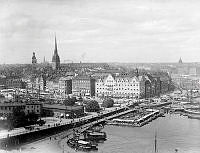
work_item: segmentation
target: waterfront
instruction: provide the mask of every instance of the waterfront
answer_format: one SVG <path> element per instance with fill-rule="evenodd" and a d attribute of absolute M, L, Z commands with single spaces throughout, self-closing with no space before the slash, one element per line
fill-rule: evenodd
<path fill-rule="evenodd" d="M 142 127 L 138 128 L 125 127 L 115 126 L 106 126 L 104 129 L 108 136 L 108 140 L 98 146 L 99 150 L 97 151 L 100 153 L 113 153 L 117 152 L 132 153 L 149 153 L 154 152 L 154 143 L 155 131 L 157 131 L 157 142 L 158 152 L 163 153 L 173 153 L 176 148 L 182 153 L 200 153 L 200 131 L 199 133 L 200 125 L 200 120 L 190 119 L 184 116 L 181 116 L 177 114 L 169 114 L 165 116 L 167 117 L 161 118 L 161 117 Z"/>
<path fill-rule="evenodd" d="M 127 127 L 113 126 L 107 126 L 103 129 L 107 134 L 107 141 L 98 145 L 98 151 L 94 152 L 103 153 L 113 153 L 117 152 L 132 153 L 150 153 L 154 151 L 154 135 L 157 130 L 157 144 L 158 152 L 164 153 L 168 153 L 175 152 L 174 150 L 178 147 L 178 152 L 185 153 L 200 153 L 200 131 L 199 133 L 200 125 L 200 120 L 192 119 L 188 119 L 187 117 L 176 114 L 167 114 L 166 117 L 161 117 L 142 127 L 138 128 Z M 21 152 L 26 153 L 36 153 L 50 152 L 60 153 L 63 151 L 59 147 L 64 145 L 64 149 L 66 153 L 75 153 L 76 151 L 68 147 L 66 143 L 66 139 L 49 141 L 47 138 L 46 140 L 23 146 Z M 14 150 L 15 151 L 10 151 L 10 153 L 20 152 L 15 150 Z"/>
<path fill-rule="evenodd" d="M 149 153 L 154 151 L 154 136 L 156 130 L 157 132 L 157 142 L 158 152 L 165 153 L 169 153 L 174 152 L 175 148 L 178 148 L 181 153 L 200 153 L 200 135 L 199 131 L 200 127 L 200 120 L 191 120 L 186 117 L 178 115 L 168 115 L 164 118 L 159 118 L 151 123 L 140 128 L 118 127 L 109 126 L 105 128 L 109 138 L 107 142 L 101 146 L 99 146 L 99 152 L 108 152 L 106 153 L 112 152 L 141 153 Z"/>

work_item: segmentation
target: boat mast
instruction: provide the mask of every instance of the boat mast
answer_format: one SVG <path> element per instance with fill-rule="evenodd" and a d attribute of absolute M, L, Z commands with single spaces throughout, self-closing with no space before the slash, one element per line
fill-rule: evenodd
<path fill-rule="evenodd" d="M 155 151 L 154 149 L 155 153 L 157 153 L 157 132 L 156 130 L 155 134 L 154 147 Z"/>

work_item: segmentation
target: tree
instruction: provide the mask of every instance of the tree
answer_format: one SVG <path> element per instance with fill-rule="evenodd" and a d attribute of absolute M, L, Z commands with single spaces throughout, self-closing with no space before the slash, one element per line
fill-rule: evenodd
<path fill-rule="evenodd" d="M 9 115 L 7 119 L 8 129 L 11 129 L 20 127 L 24 127 L 29 125 L 36 124 L 39 117 L 38 115 L 33 112 L 26 115 L 25 114 L 24 110 L 23 110 L 19 108 L 15 108 L 13 111 L 13 113 Z"/>
<path fill-rule="evenodd" d="M 72 97 L 71 100 L 74 104 L 77 100 L 76 97 Z"/>
<path fill-rule="evenodd" d="M 22 127 L 26 125 L 27 121 L 24 111 L 19 108 L 15 108 L 13 111 L 13 113 L 8 116 L 7 120 L 8 124 L 8 128 L 11 129 L 19 127 Z"/>
<path fill-rule="evenodd" d="M 100 108 L 98 102 L 94 100 L 90 100 L 92 101 L 88 101 L 86 104 L 85 109 L 87 112 L 96 112 L 100 110 Z"/>
<path fill-rule="evenodd" d="M 66 106 L 71 106 L 75 105 L 76 100 L 77 101 L 76 97 L 71 97 L 73 98 L 68 97 L 68 98 L 64 100 L 65 107 Z"/>
<path fill-rule="evenodd" d="M 102 107 L 108 108 L 113 107 L 114 103 L 114 100 L 110 98 L 106 99 L 103 101 Z"/>
<path fill-rule="evenodd" d="M 35 124 L 36 124 L 38 119 L 39 119 L 39 116 L 33 112 L 30 113 L 25 116 L 26 117 L 27 123 L 28 125 Z"/>
<path fill-rule="evenodd" d="M 2 94 L 0 94 L 0 99 L 4 99 L 6 97 Z"/>

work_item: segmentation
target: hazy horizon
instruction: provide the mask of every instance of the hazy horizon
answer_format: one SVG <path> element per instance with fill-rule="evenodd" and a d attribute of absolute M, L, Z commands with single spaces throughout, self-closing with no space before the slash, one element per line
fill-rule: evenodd
<path fill-rule="evenodd" d="M 138 0 L 67 0 L 60 0 L 56 1 L 52 0 L 43 0 L 39 1 L 33 0 L 2 0 L 0 4 L 0 64 L 12 64 L 16 63 L 21 64 L 27 64 L 31 62 L 32 53 L 35 52 L 39 63 L 43 61 L 44 55 L 47 61 L 51 61 L 54 48 L 54 37 L 56 32 L 58 44 L 58 52 L 60 56 L 61 62 L 81 62 L 116 63 L 177 63 L 181 56 L 184 63 L 200 62 L 200 10 L 200 1 L 196 0 L 186 1 L 188 0 L 166 0 L 162 1 L 156 0 L 146 0 L 142 1 Z"/>

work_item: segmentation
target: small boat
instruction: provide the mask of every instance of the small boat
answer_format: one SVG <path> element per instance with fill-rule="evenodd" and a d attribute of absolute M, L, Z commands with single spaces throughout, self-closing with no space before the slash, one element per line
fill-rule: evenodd
<path fill-rule="evenodd" d="M 94 145 L 90 142 L 82 140 L 78 140 L 77 144 L 78 142 L 78 149 L 85 151 L 90 150 L 97 150 L 98 149 L 96 145 Z"/>
<path fill-rule="evenodd" d="M 104 128 L 103 124 L 99 124 L 99 125 L 91 127 L 91 128 L 88 129 L 95 132 L 99 132 Z"/>
<path fill-rule="evenodd" d="M 72 146 L 72 148 L 77 146 L 77 139 L 76 141 L 73 137 L 71 140 L 70 138 L 67 142 L 67 143 L 71 148 Z"/>
<path fill-rule="evenodd" d="M 72 138 L 68 140 L 67 143 L 70 147 L 77 149 L 75 150 L 87 151 L 94 150 L 98 150 L 97 146 L 93 144 L 90 142 L 82 140 L 77 140 L 73 138 Z"/>
<path fill-rule="evenodd" d="M 188 118 L 193 119 L 199 119 L 200 121 L 200 115 L 189 115 L 188 113 Z"/>
<path fill-rule="evenodd" d="M 96 132 L 86 131 L 86 139 L 91 140 L 97 140 L 95 141 L 102 140 L 106 140 L 107 137 L 105 132 Z"/>

